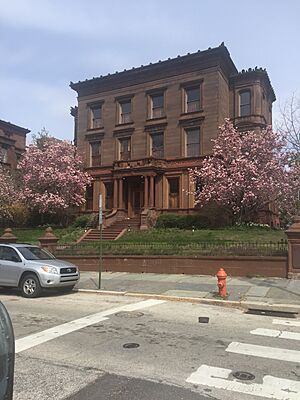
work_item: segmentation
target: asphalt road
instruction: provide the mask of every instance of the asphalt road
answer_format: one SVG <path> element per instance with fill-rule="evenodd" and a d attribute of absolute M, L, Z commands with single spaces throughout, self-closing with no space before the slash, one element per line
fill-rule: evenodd
<path fill-rule="evenodd" d="M 22 299 L 16 292 L 0 291 L 0 298 L 9 310 L 15 330 L 16 344 L 15 400 L 73 399 L 144 400 L 152 399 L 175 400 L 179 399 L 194 400 L 214 399 L 221 400 L 244 400 L 268 398 L 283 400 L 300 400 L 300 319 L 293 320 L 245 314 L 240 310 L 186 303 L 166 302 L 121 296 L 105 296 L 94 294 L 77 293 L 66 295 L 51 295 L 36 299 Z M 209 323 L 199 323 L 198 317 L 209 317 Z M 233 374 L 239 371 L 250 373 L 240 375 L 237 379 Z M 131 349 L 123 345 L 135 343 Z"/>

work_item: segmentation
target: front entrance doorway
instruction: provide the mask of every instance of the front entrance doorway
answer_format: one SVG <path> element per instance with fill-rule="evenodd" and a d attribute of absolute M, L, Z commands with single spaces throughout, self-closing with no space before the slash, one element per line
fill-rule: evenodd
<path fill-rule="evenodd" d="M 128 213 L 128 217 L 131 218 L 140 215 L 142 209 L 144 204 L 144 181 L 142 178 L 138 177 L 128 177 L 130 178 L 126 178 L 127 194 L 127 198 L 126 200 Z"/>

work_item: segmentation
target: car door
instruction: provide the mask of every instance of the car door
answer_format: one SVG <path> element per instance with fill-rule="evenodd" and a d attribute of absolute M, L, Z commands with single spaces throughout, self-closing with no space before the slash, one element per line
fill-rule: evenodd
<path fill-rule="evenodd" d="M 0 246 L 0 285 L 7 286 L 17 286 L 22 272 L 23 263 L 21 259 L 16 250 L 10 247 L 6 246 Z"/>

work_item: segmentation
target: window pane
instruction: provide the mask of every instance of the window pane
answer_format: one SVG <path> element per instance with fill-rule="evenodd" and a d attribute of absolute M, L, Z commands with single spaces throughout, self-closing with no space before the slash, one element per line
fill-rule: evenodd
<path fill-rule="evenodd" d="M 240 95 L 240 103 L 241 107 L 243 105 L 250 104 L 250 92 L 248 91 L 244 92 L 243 91 Z"/>
<path fill-rule="evenodd" d="M 92 111 L 93 119 L 101 119 L 101 108 L 100 106 L 98 107 L 92 108 Z"/>
<path fill-rule="evenodd" d="M 156 96 L 152 96 L 152 107 L 155 108 L 163 108 L 164 104 L 164 96 L 162 95 L 154 95 Z"/>
<path fill-rule="evenodd" d="M 251 112 L 250 105 L 244 105 L 240 107 L 240 116 L 246 116 L 250 115 Z"/>
<path fill-rule="evenodd" d="M 95 142 L 90 144 L 91 148 L 91 166 L 97 166 L 101 165 L 101 142 Z"/>
<path fill-rule="evenodd" d="M 199 87 L 194 87 L 196 88 L 190 88 L 186 89 L 187 101 L 187 102 L 200 101 L 200 91 Z"/>
<path fill-rule="evenodd" d="M 123 102 L 125 103 L 121 103 L 121 112 L 122 114 L 126 114 L 131 113 L 131 102 Z"/>
<path fill-rule="evenodd" d="M 240 116 L 246 116 L 251 114 L 251 95 L 250 91 L 246 91 L 241 93 L 240 93 L 239 97 L 240 105 Z"/>
<path fill-rule="evenodd" d="M 101 142 L 95 142 L 90 144 L 91 146 L 91 150 L 92 156 L 95 156 L 100 154 L 101 152 Z"/>
<path fill-rule="evenodd" d="M 164 156 L 164 135 L 161 133 L 162 134 L 158 134 L 152 135 L 152 156 L 156 158 L 163 158 Z"/>
<path fill-rule="evenodd" d="M 197 127 L 197 129 L 191 129 L 186 131 L 186 153 L 188 157 L 200 156 L 200 131 Z"/>
<path fill-rule="evenodd" d="M 129 160 L 131 156 L 130 147 L 130 139 L 126 138 L 127 139 L 121 139 L 120 142 L 120 159 L 123 160 Z"/>

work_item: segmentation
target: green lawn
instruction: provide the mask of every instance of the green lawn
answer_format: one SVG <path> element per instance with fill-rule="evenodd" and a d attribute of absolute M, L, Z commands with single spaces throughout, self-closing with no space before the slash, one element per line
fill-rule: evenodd
<path fill-rule="evenodd" d="M 38 238 L 44 235 L 45 231 L 45 228 L 25 228 L 27 229 L 14 228 L 12 233 L 16 236 L 19 243 L 23 242 L 27 243 L 38 244 Z M 82 236 L 84 232 L 84 228 L 67 227 L 69 228 L 57 228 L 53 229 L 54 234 L 58 237 L 60 243 L 68 243 L 75 242 Z M 4 229 L 0 230 L 0 236 L 4 233 Z"/>
<path fill-rule="evenodd" d="M 276 242 L 287 239 L 287 238 L 283 230 L 277 230 L 253 227 L 232 227 L 225 229 L 210 229 L 196 230 L 193 232 L 189 230 L 169 229 L 154 229 L 150 231 L 128 232 L 117 241 L 122 242 L 136 242 L 140 243 L 151 242 L 180 243 L 186 242 L 193 243 L 199 242 L 222 241 L 255 242 Z"/>
<path fill-rule="evenodd" d="M 196 230 L 193 232 L 189 230 L 169 229 L 155 229 L 148 231 L 142 231 L 128 232 L 115 243 L 154 243 L 177 244 L 183 244 L 203 242 L 225 241 L 248 242 L 276 242 L 287 239 L 283 230 L 277 230 L 252 227 L 233 227 L 225 229 L 210 229 Z M 84 232 L 84 228 L 75 228 L 71 226 L 67 228 L 53 228 L 54 233 L 59 239 L 59 243 L 74 243 L 81 237 Z M 35 244 L 38 243 L 38 238 L 42 236 L 45 232 L 45 228 L 34 228 L 22 229 L 16 228 L 12 231 L 17 237 L 19 242 L 31 243 Z M 2 228 L 0 235 L 5 231 Z"/>

